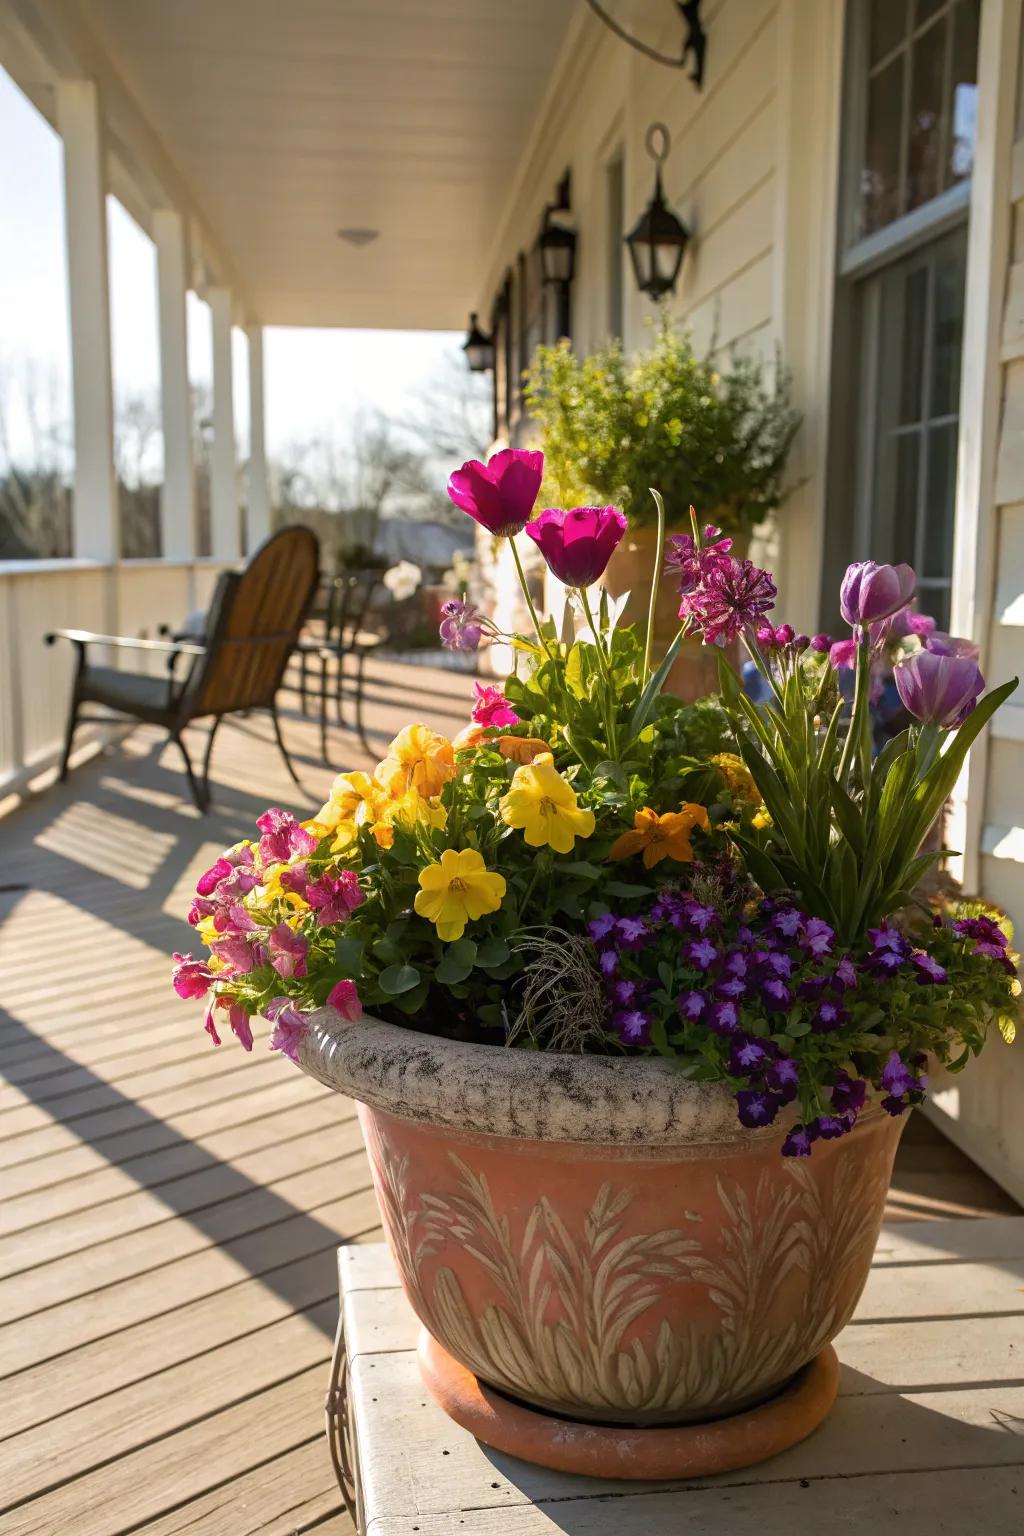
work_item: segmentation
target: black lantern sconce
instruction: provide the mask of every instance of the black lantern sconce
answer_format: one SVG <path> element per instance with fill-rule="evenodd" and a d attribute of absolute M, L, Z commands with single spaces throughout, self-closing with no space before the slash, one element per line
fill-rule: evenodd
<path fill-rule="evenodd" d="M 570 211 L 571 205 L 571 173 L 567 171 L 556 189 L 555 200 L 546 208 L 537 244 L 540 259 L 542 280 L 545 286 L 567 289 L 573 282 L 577 239 L 576 231 L 556 216 Z"/>
<path fill-rule="evenodd" d="M 489 336 L 479 328 L 477 312 L 471 312 L 469 319 L 469 329 L 463 347 L 469 369 L 473 373 L 490 371 L 494 367 L 495 355 L 495 347 L 493 337 Z"/>
<path fill-rule="evenodd" d="M 675 289 L 690 233 L 665 202 L 662 183 L 661 168 L 668 155 L 671 142 L 668 130 L 663 123 L 655 123 L 649 128 L 645 137 L 645 147 L 657 166 L 654 195 L 632 231 L 625 237 L 638 288 L 655 302 Z"/>
<path fill-rule="evenodd" d="M 669 55 L 650 45 L 630 32 L 610 14 L 601 0 L 587 0 L 590 10 L 620 39 L 653 61 L 674 68 L 685 68 L 688 59 L 692 59 L 690 79 L 699 91 L 703 83 L 707 45 L 707 36 L 701 19 L 701 0 L 673 0 L 686 31 L 680 51 L 677 55 Z"/>

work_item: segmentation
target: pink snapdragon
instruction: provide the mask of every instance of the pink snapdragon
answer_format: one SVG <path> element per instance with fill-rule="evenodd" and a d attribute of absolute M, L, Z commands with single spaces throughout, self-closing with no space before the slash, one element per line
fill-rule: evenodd
<path fill-rule="evenodd" d="M 316 912 L 319 926 L 329 926 L 347 921 L 351 914 L 366 899 L 354 871 L 345 869 L 337 876 L 323 874 L 318 881 L 307 886 L 305 899 Z"/>
<path fill-rule="evenodd" d="M 249 1015 L 239 1003 L 228 1003 L 228 1010 L 229 1024 L 233 1033 L 247 1052 L 251 1052 L 253 1045 L 253 1037 Z"/>
<path fill-rule="evenodd" d="M 317 839 L 304 829 L 291 814 L 277 808 L 270 808 L 258 819 L 257 825 L 263 835 L 258 846 L 260 860 L 264 868 L 277 863 L 287 863 L 294 854 L 307 855 L 316 849 Z"/>
<path fill-rule="evenodd" d="M 520 717 L 512 708 L 500 687 L 475 682 L 474 686 L 476 698 L 471 717 L 476 724 L 485 727 L 494 727 L 509 726 L 519 723 Z"/>
<path fill-rule="evenodd" d="M 336 1011 L 349 1022 L 354 1022 L 360 1018 L 363 1012 L 362 1005 L 355 982 L 347 978 L 336 983 L 326 999 L 326 1005 Z"/>
<path fill-rule="evenodd" d="M 307 970 L 308 940 L 303 936 L 293 931 L 286 921 L 281 921 L 269 933 L 268 946 L 270 963 L 281 977 L 298 979 L 306 976 Z"/>
<path fill-rule="evenodd" d="M 172 983 L 175 991 L 179 997 L 186 1000 L 200 998 L 206 995 L 215 978 L 213 973 L 204 961 L 195 959 L 189 954 L 184 955 L 174 952 L 173 959 L 175 968 Z"/>
<path fill-rule="evenodd" d="M 270 1039 L 270 1048 L 281 1052 L 298 1065 L 299 1047 L 308 1030 L 308 1018 L 286 997 L 277 997 L 264 1007 L 264 1015 L 274 1026 Z"/>

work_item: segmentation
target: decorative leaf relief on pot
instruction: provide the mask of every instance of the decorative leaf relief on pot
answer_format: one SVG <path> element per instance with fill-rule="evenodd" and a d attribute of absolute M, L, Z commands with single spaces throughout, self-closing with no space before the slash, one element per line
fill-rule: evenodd
<path fill-rule="evenodd" d="M 450 1152 L 458 1177 L 457 1191 L 443 1196 L 409 1190 L 410 1157 L 395 1157 L 378 1130 L 375 1136 L 378 1193 L 402 1278 L 424 1324 L 447 1349 L 487 1382 L 523 1398 L 589 1408 L 597 1413 L 684 1414 L 750 1399 L 793 1374 L 835 1336 L 854 1310 L 875 1238 L 885 1183 L 852 1158 L 838 1159 L 824 1190 L 803 1165 L 790 1166 L 788 1187 L 762 1172 L 751 1199 L 741 1186 L 716 1183 L 723 1214 L 716 1254 L 679 1230 L 618 1236 L 634 1191 L 603 1184 L 575 1236 L 543 1195 L 533 1206 L 517 1244 L 507 1217 L 496 1212 L 487 1179 Z M 719 1326 L 693 1322 L 675 1329 L 663 1318 L 651 1343 L 628 1333 L 672 1284 L 702 1285 L 718 1313 Z M 471 1306 L 453 1269 L 439 1266 L 429 1287 L 422 1264 L 446 1244 L 454 1244 L 487 1273 L 503 1300 L 478 1308 Z M 792 1274 L 800 1275 L 796 1308 L 782 1299 Z"/>

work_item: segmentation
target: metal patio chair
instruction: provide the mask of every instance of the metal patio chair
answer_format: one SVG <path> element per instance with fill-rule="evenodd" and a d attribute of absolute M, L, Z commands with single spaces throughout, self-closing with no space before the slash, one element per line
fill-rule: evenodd
<path fill-rule="evenodd" d="M 292 780 L 301 787 L 283 740 L 275 699 L 318 584 L 319 544 L 311 530 L 295 524 L 267 538 L 241 572 L 225 571 L 220 575 L 208 613 L 204 641 L 131 639 L 74 629 L 57 630 L 45 636 L 48 645 L 65 638 L 76 647 L 78 657 L 59 778 L 66 779 L 75 730 L 84 721 L 110 723 L 110 714 L 83 714 L 83 706 L 94 704 L 118 715 L 164 727 L 181 752 L 195 805 L 204 814 L 210 806 L 209 773 L 213 744 L 220 722 L 226 715 L 263 708 L 270 712 L 279 749 Z M 90 644 L 165 654 L 168 668 L 163 676 L 122 670 L 89 660 Z M 200 777 L 196 775 L 181 733 L 190 722 L 212 716 Z M 182 657 L 188 662 L 187 671 L 175 670 Z"/>
<path fill-rule="evenodd" d="M 301 635 L 296 646 L 300 667 L 299 693 L 303 712 L 307 712 L 309 687 L 309 664 L 312 659 L 319 663 L 319 685 L 320 747 L 323 761 L 328 762 L 328 713 L 329 679 L 332 663 L 335 669 L 333 691 L 338 726 L 344 727 L 343 697 L 348 683 L 352 696 L 355 728 L 363 747 L 370 753 L 363 716 L 366 659 L 381 644 L 383 636 L 368 628 L 368 618 L 376 591 L 382 584 L 381 573 L 374 569 L 344 573 L 325 580 L 321 585 L 326 597 L 322 637 L 314 633 Z M 355 664 L 355 678 L 345 678 L 345 657 L 353 657 Z"/>

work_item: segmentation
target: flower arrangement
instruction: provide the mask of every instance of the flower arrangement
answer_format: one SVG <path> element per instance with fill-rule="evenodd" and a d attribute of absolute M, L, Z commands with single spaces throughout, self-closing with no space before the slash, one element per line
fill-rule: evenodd
<path fill-rule="evenodd" d="M 200 879 L 188 919 L 210 951 L 206 960 L 176 955 L 174 986 L 181 997 L 208 999 L 205 1029 L 219 1045 L 221 1024 L 251 1050 L 254 1015 L 272 1023 L 271 1046 L 298 1060 L 310 1012 L 326 1004 L 350 1020 L 365 1010 L 431 1033 L 537 1049 L 660 1054 L 693 1079 L 728 1083 L 743 1127 L 760 1127 L 786 1116 L 785 1154 L 807 1156 L 815 1141 L 847 1134 L 873 1095 L 895 1116 L 924 1096 L 929 1053 L 955 1072 L 981 1049 L 993 1021 L 1010 1041 L 1019 986 L 1007 922 L 979 905 L 925 903 L 918 884 L 943 851 L 921 851 L 976 735 L 1016 682 L 986 692 L 974 652 L 915 613 L 913 571 L 864 561 L 848 568 L 840 599 L 850 638 L 809 637 L 770 620 L 776 589 L 769 573 L 731 555 L 731 540 L 710 527 L 664 541 L 664 503 L 654 494 L 659 539 L 648 610 L 666 576 L 678 589 L 680 630 L 661 665 L 652 665 L 651 634 L 620 625 L 609 595 L 590 596 L 627 524 L 614 506 L 533 512 L 543 477 L 542 454 L 510 449 L 451 475 L 450 499 L 499 538 L 527 532 L 570 593 L 561 621 L 538 615 L 522 580 L 535 631 L 509 637 L 518 665 L 501 686 L 477 683 L 470 722 L 450 741 L 419 722 L 402 729 L 374 771 L 340 774 L 318 814 L 303 822 L 276 808 L 258 819 L 258 836 L 227 851 Z M 683 706 L 663 692 L 672 661 L 688 635 L 720 649 L 721 698 Z M 884 652 L 911 724 L 876 752 L 870 733 L 871 673 Z M 440 631 L 447 646 L 473 651 L 498 632 L 465 596 L 446 603 Z M 724 647 L 744 643 L 765 699 L 759 705 L 742 686 Z M 851 702 L 838 686 L 845 665 L 855 678 Z"/>
<path fill-rule="evenodd" d="M 669 506 L 684 511 L 691 499 L 712 510 L 730 535 L 745 535 L 781 502 L 785 462 L 800 421 L 790 402 L 788 374 L 776 363 L 773 381 L 756 357 L 736 353 L 725 371 L 695 353 L 687 337 L 665 323 L 654 337 L 652 346 L 634 361 L 627 360 L 618 341 L 580 360 L 566 343 L 538 348 L 527 376 L 526 402 L 540 428 L 551 495 L 566 503 L 594 498 L 621 505 L 634 527 L 656 521 L 647 487 L 659 486 Z"/>

